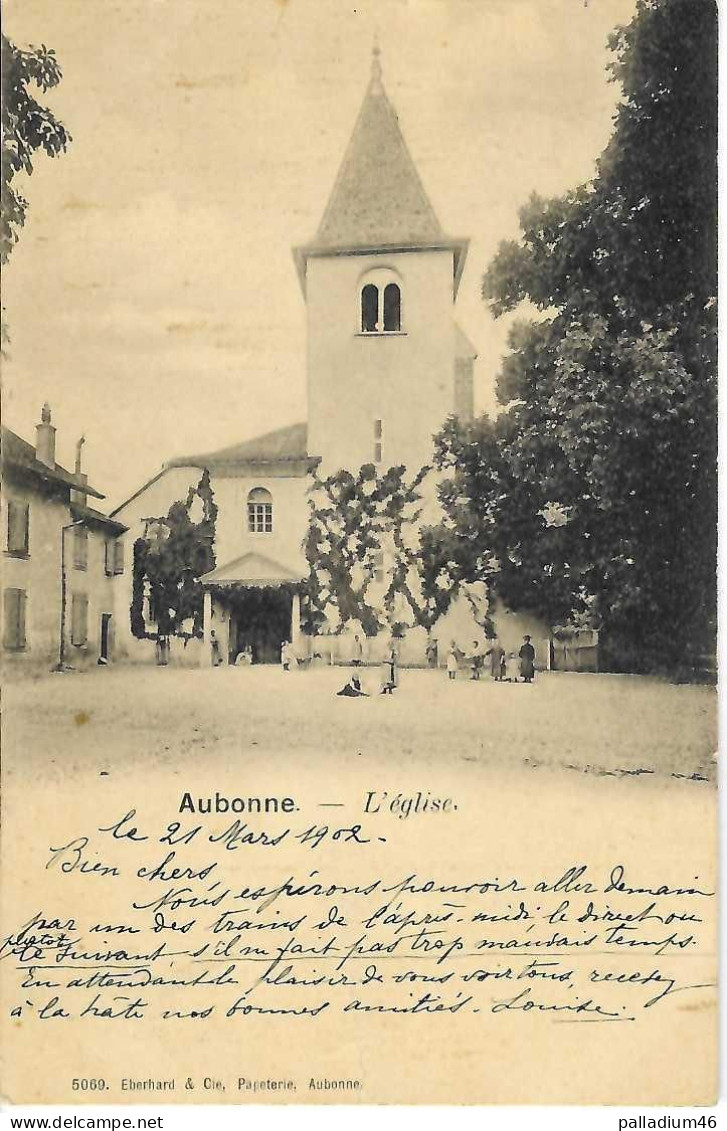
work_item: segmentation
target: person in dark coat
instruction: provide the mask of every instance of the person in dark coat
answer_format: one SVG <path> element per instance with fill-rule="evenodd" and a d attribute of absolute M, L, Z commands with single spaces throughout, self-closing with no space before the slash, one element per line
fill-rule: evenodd
<path fill-rule="evenodd" d="M 381 680 L 381 693 L 391 695 L 398 686 L 399 682 L 398 667 L 398 656 L 396 645 L 392 642 L 387 657 L 382 665 Z"/>
<path fill-rule="evenodd" d="M 490 656 L 490 670 L 492 678 L 499 681 L 502 678 L 501 673 L 502 662 L 506 653 L 496 637 L 491 642 L 490 647 L 485 654 Z"/>
<path fill-rule="evenodd" d="M 519 651 L 520 665 L 520 674 L 524 682 L 531 683 L 534 677 L 534 672 L 535 650 L 531 643 L 531 637 L 528 635 L 524 635 L 524 642 Z"/>
<path fill-rule="evenodd" d="M 484 662 L 484 656 L 479 641 L 474 641 L 472 655 L 470 659 L 471 665 L 471 680 L 478 681 L 480 680 L 481 673 Z"/>

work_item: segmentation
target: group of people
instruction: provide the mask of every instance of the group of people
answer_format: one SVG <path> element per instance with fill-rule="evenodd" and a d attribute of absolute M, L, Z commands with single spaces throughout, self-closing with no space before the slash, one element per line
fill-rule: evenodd
<path fill-rule="evenodd" d="M 479 642 L 475 640 L 470 655 L 465 654 L 457 645 L 456 641 L 452 641 L 447 653 L 446 666 L 449 680 L 455 680 L 462 667 L 469 668 L 471 680 L 479 681 L 486 664 L 487 657 L 489 657 L 490 675 L 495 682 L 517 682 L 517 675 L 512 680 L 508 673 L 508 656 L 498 638 L 494 638 L 487 649 L 483 650 Z M 518 653 L 519 667 L 519 675 L 523 682 L 530 683 L 534 680 L 536 654 L 529 635 L 525 635 Z M 430 658 L 430 666 L 438 667 L 438 656 L 432 665 Z M 438 642 L 433 641 L 435 650 Z M 428 648 L 428 659 L 431 654 Z"/>
<path fill-rule="evenodd" d="M 470 671 L 470 680 L 479 681 L 489 656 L 490 676 L 495 682 L 518 682 L 518 676 L 512 677 L 508 676 L 508 655 L 499 640 L 496 638 L 489 642 L 490 646 L 484 650 L 478 641 L 474 641 L 471 653 L 467 655 L 452 641 L 446 657 L 446 669 L 449 680 L 454 680 L 462 668 Z M 358 634 L 354 639 L 352 665 L 355 671 L 337 695 L 347 697 L 360 697 L 369 695 L 363 689 L 358 671 L 363 664 L 363 647 Z M 396 646 L 392 643 L 381 666 L 381 694 L 392 694 L 399 684 L 399 666 Z M 536 653 L 529 635 L 525 635 L 517 656 L 519 664 L 519 678 L 525 683 L 532 683 L 534 678 Z M 430 668 L 439 668 L 438 642 L 431 638 L 427 646 L 427 660 Z"/>
<path fill-rule="evenodd" d="M 379 694 L 392 695 L 399 685 L 399 661 L 396 645 L 392 642 L 381 665 Z M 354 638 L 352 663 L 355 670 L 351 677 L 336 695 L 346 697 L 365 697 L 369 694 L 363 690 L 358 672 L 363 663 L 363 645 L 358 634 Z"/>
<path fill-rule="evenodd" d="M 471 680 L 479 681 L 489 656 L 490 677 L 497 682 L 517 682 L 518 677 L 511 678 L 508 674 L 508 655 L 496 636 L 485 650 L 478 640 L 473 641 L 471 653 L 466 654 L 453 639 L 446 655 L 446 670 L 449 681 L 455 680 L 461 670 L 469 670 Z M 399 687 L 399 660 L 397 646 L 392 639 L 380 668 L 381 678 L 380 693 L 390 695 Z M 358 672 L 363 665 L 364 655 L 363 642 L 357 633 L 353 639 L 352 656 L 353 674 L 337 695 L 349 697 L 366 696 Z M 525 635 L 517 656 L 519 663 L 519 678 L 527 684 L 534 680 L 536 654 L 529 635 Z M 291 641 L 284 640 L 281 647 L 281 664 L 283 671 L 288 672 L 296 663 L 296 656 Z M 428 667 L 435 669 L 439 668 L 439 652 L 437 639 L 430 638 L 427 644 L 426 652 Z M 219 640 L 212 629 L 210 636 L 213 667 L 223 663 Z M 236 659 L 237 664 L 253 663 L 252 649 L 248 646 L 240 651 Z"/>

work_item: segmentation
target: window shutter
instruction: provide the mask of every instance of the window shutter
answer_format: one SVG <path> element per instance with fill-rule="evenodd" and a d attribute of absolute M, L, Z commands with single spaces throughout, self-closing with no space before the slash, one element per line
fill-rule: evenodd
<path fill-rule="evenodd" d="M 24 590 L 16 589 L 5 589 L 3 599 L 3 646 L 9 650 L 23 650 L 26 646 L 26 594 Z"/>
<path fill-rule="evenodd" d="M 18 590 L 17 613 L 17 645 L 18 649 L 25 649 L 26 645 L 26 592 L 22 590 Z M 28 509 L 26 505 L 25 511 L 27 518 Z"/>
<path fill-rule="evenodd" d="M 114 557 L 114 573 L 117 575 L 123 574 L 124 570 L 124 543 L 118 539 L 113 545 Z"/>
<path fill-rule="evenodd" d="M 110 540 L 107 539 L 105 543 L 105 574 L 110 577 L 114 572 L 114 543 Z"/>
<path fill-rule="evenodd" d="M 27 554 L 29 545 L 29 504 L 8 501 L 8 519 L 7 548 L 10 553 Z"/>
<path fill-rule="evenodd" d="M 88 554 L 88 531 L 83 527 L 77 527 L 74 532 L 74 568 L 84 570 L 87 568 Z"/>
<path fill-rule="evenodd" d="M 72 598 L 72 607 L 71 614 L 72 624 L 71 641 L 73 645 L 80 646 L 85 645 L 87 641 L 88 603 L 88 596 L 81 594 L 74 594 Z"/>

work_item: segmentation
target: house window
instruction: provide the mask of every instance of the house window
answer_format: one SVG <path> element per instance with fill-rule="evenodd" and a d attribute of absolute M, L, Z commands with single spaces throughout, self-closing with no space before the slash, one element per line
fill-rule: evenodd
<path fill-rule="evenodd" d="M 4 590 L 3 599 L 3 645 L 6 650 L 13 651 L 23 651 L 26 647 L 26 591 L 21 589 L 9 588 Z"/>
<path fill-rule="evenodd" d="M 381 419 L 374 420 L 374 463 L 381 463 L 383 458 L 383 428 Z"/>
<path fill-rule="evenodd" d="M 272 496 L 266 488 L 255 488 L 249 492 L 247 501 L 248 513 L 248 528 L 249 532 L 258 534 L 263 533 L 273 533 L 273 501 Z"/>
<path fill-rule="evenodd" d="M 7 552 L 14 556 L 27 556 L 29 552 L 29 504 L 9 500 L 7 515 Z"/>
<path fill-rule="evenodd" d="M 88 562 L 88 530 L 84 527 L 77 527 L 74 529 L 73 552 L 73 556 L 74 568 L 78 570 L 86 570 Z"/>
<path fill-rule="evenodd" d="M 71 643 L 75 646 L 82 646 L 86 644 L 88 639 L 88 597 L 84 594 L 73 594 L 71 605 Z"/>
<path fill-rule="evenodd" d="M 378 268 L 368 272 L 360 289 L 359 329 L 362 334 L 400 333 L 402 328 L 402 296 L 398 276 L 390 268 Z"/>
<path fill-rule="evenodd" d="M 107 540 L 105 544 L 105 572 L 107 576 L 124 574 L 124 543 L 118 540 Z"/>

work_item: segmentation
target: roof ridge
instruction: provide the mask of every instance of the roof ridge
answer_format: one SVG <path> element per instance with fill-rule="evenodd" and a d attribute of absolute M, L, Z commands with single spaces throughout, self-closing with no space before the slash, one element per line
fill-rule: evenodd
<path fill-rule="evenodd" d="M 276 428 L 215 450 L 176 457 L 166 461 L 163 466 L 164 470 L 176 467 L 199 466 L 207 463 L 234 462 L 257 462 L 289 460 L 299 460 L 307 457 L 307 421 L 301 421 Z M 267 453 L 263 452 L 256 455 L 254 451 L 245 453 L 243 450 L 281 438 L 291 438 L 290 451 L 275 451 Z M 295 450 L 297 440 L 301 450 Z"/>

